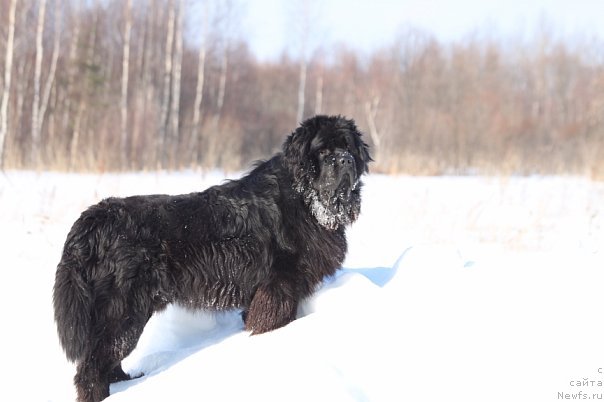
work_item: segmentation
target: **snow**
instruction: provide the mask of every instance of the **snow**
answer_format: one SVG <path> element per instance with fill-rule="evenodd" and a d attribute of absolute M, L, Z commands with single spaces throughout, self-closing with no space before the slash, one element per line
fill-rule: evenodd
<path fill-rule="evenodd" d="M 454 400 L 477 401 L 550 401 L 588 395 L 590 399 L 603 399 L 604 388 L 596 384 L 604 379 L 604 291 L 604 184 L 579 177 L 436 177 L 424 178 L 371 175 L 364 181 L 362 214 L 349 231 L 349 253 L 342 270 L 300 306 L 296 322 L 270 333 L 251 337 L 244 330 L 238 313 L 191 313 L 173 306 L 151 319 L 135 351 L 124 362 L 124 369 L 132 374 L 146 373 L 140 378 L 112 385 L 109 401 L 167 400 L 256 401 L 431 401 Z M 0 284 L 4 376 L 0 399 L 15 401 L 65 401 L 74 399 L 72 380 L 76 368 L 67 362 L 58 343 L 53 318 L 51 295 L 55 269 L 68 228 L 85 207 L 107 196 L 158 193 L 189 193 L 220 182 L 226 177 L 217 171 L 202 175 L 193 172 L 84 175 L 8 171 L 0 177 L 0 241 L 3 253 L 3 279 Z"/>

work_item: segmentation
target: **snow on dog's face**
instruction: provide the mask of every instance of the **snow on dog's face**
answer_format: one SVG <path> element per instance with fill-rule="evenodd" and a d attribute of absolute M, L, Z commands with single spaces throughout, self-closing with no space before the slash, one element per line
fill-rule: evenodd
<path fill-rule="evenodd" d="M 353 121 L 337 116 L 317 116 L 307 120 L 289 136 L 284 145 L 284 155 L 294 179 L 294 189 L 302 195 L 305 203 L 319 223 L 326 228 L 334 230 L 354 222 L 360 213 L 360 204 L 361 176 L 368 171 L 368 164 L 371 160 L 368 151 L 368 146 L 362 140 L 361 135 Z"/>

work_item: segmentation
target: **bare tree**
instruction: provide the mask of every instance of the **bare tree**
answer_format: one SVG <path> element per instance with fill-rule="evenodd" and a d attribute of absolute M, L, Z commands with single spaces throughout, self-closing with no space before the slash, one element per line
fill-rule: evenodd
<path fill-rule="evenodd" d="M 306 80 L 308 61 L 308 56 L 307 54 L 309 46 L 310 12 L 310 4 L 306 1 L 302 0 L 300 4 L 301 5 L 300 32 L 300 45 L 298 82 L 297 101 L 296 124 L 302 121 L 304 115 L 305 103 Z"/>
<path fill-rule="evenodd" d="M 0 107 L 0 169 L 3 168 L 4 158 L 3 159 L 5 143 L 8 131 L 8 107 L 12 74 L 12 69 L 14 49 L 15 16 L 17 0 L 11 0 L 9 7 L 8 35 L 6 45 L 4 72 L 4 78 L 2 96 Z"/>
<path fill-rule="evenodd" d="M 163 90 L 161 106 L 160 119 L 159 137 L 157 142 L 158 146 L 157 151 L 158 159 L 157 161 L 160 168 L 165 166 L 167 149 L 166 146 L 170 107 L 171 85 L 173 62 L 173 52 L 175 24 L 175 4 L 176 0 L 169 0 L 168 11 L 167 29 L 164 59 L 164 73 Z"/>
<path fill-rule="evenodd" d="M 193 107 L 193 114 L 191 138 L 192 160 L 193 164 L 197 164 L 199 161 L 200 124 L 201 116 L 201 106 L 203 98 L 203 94 L 205 75 L 206 55 L 207 51 L 208 13 L 208 8 L 207 3 L 204 3 L 204 7 L 202 13 L 202 39 L 199 47 L 197 76 L 195 96 Z"/>
<path fill-rule="evenodd" d="M 63 107 L 63 114 L 61 127 L 64 132 L 69 132 L 68 128 L 70 124 L 72 104 L 74 96 L 72 93 L 73 86 L 76 79 L 77 68 L 77 64 L 76 60 L 78 48 L 78 43 L 80 36 L 81 17 L 77 6 L 71 9 L 70 16 L 70 22 L 73 26 L 70 35 L 70 41 L 68 53 L 66 86 L 64 91 L 65 93 L 65 101 Z M 69 5 L 72 2 L 68 2 Z"/>
<path fill-rule="evenodd" d="M 298 94 L 297 98 L 298 102 L 296 117 L 297 124 L 302 121 L 304 115 L 305 101 L 306 78 L 307 72 L 307 68 L 308 62 L 304 59 L 300 62 L 299 77 Z"/>
<path fill-rule="evenodd" d="M 14 133 L 13 144 L 17 145 L 19 138 L 23 138 L 26 130 L 23 127 L 25 108 L 25 103 L 27 92 L 26 90 L 28 81 L 30 75 L 28 70 L 31 66 L 27 61 L 22 58 L 15 60 L 16 68 L 13 74 L 15 75 L 13 80 L 16 91 L 16 99 L 15 110 L 10 114 L 15 116 L 10 120 L 14 122 L 11 128 L 12 133 Z M 23 145 L 20 149 L 16 146 L 14 151 L 16 156 L 15 160 L 23 159 L 25 153 L 29 153 L 29 148 L 24 150 Z M 6 158 L 5 163 L 8 161 Z M 9 134 L 7 131 L 7 137 Z"/>
<path fill-rule="evenodd" d="M 295 124 L 297 124 L 303 119 L 305 112 L 307 71 L 310 60 L 309 59 L 315 45 L 314 41 L 317 30 L 319 18 L 318 13 L 318 3 L 313 0 L 299 0 L 293 3 L 291 11 L 292 17 L 292 25 L 296 31 L 295 38 L 298 42 L 297 44 L 299 61 L 298 70 L 298 82 L 297 97 L 296 120 Z"/>
<path fill-rule="evenodd" d="M 179 124 L 180 102 L 181 82 L 183 47 L 183 24 L 184 2 L 183 0 L 178 0 L 177 9 L 177 15 L 175 25 L 175 47 L 173 57 L 173 70 L 171 94 L 170 122 L 171 146 L 171 157 L 174 163 L 174 152 L 177 148 L 179 137 Z M 171 163 L 173 167 L 175 165 Z"/>
<path fill-rule="evenodd" d="M 213 132 L 218 132 L 219 123 L 222 115 L 226 91 L 227 77 L 229 66 L 229 55 L 231 44 L 231 40 L 234 8 L 232 0 L 227 0 L 222 4 L 222 8 L 219 12 L 219 17 L 221 24 L 223 42 L 220 57 L 220 69 L 215 111 L 213 122 Z"/>
<path fill-rule="evenodd" d="M 39 161 L 40 147 L 40 122 L 39 124 L 41 78 L 43 54 L 43 36 L 45 19 L 46 5 L 46 0 L 40 0 L 38 11 L 38 17 L 36 35 L 36 54 L 35 61 L 34 84 L 34 95 L 32 105 L 31 136 L 32 145 L 30 157 L 33 163 L 37 165 Z"/>
<path fill-rule="evenodd" d="M 88 90 L 89 80 L 85 79 L 83 83 L 76 113 L 73 124 L 73 132 L 69 142 L 69 169 L 71 170 L 76 168 L 78 153 L 81 140 L 81 135 L 85 128 L 82 124 L 88 111 L 88 104 L 85 96 Z M 88 39 L 86 56 L 85 57 L 85 66 L 92 66 L 94 62 L 95 45 L 98 33 L 98 12 L 93 12 L 93 20 L 91 24 L 91 31 Z"/>
<path fill-rule="evenodd" d="M 136 66 L 136 70 L 139 75 L 135 90 L 135 95 L 136 99 L 135 103 L 132 130 L 130 153 L 130 159 L 137 162 L 137 167 L 143 167 L 150 163 L 150 159 L 154 155 L 146 155 L 149 145 L 156 145 L 149 140 L 157 140 L 156 136 L 149 138 L 148 133 L 145 137 L 145 132 L 147 127 L 156 128 L 157 121 L 148 121 L 147 115 L 149 107 L 153 102 L 155 91 L 155 87 L 152 83 L 152 76 L 151 67 L 153 63 L 155 46 L 151 43 L 155 31 L 154 26 L 157 16 L 159 13 L 156 0 L 152 0 L 147 2 L 144 8 L 137 46 L 138 50 Z"/>
<path fill-rule="evenodd" d="M 62 15 L 60 11 L 61 9 L 61 0 L 55 0 L 54 15 L 54 34 L 53 47 L 50 66 L 46 82 L 43 89 L 38 117 L 37 120 L 38 127 L 36 129 L 39 138 L 41 134 L 50 98 L 51 92 L 55 82 L 56 73 L 60 50 L 61 34 L 61 28 Z"/>
<path fill-rule="evenodd" d="M 323 109 L 323 85 L 324 87 L 323 78 L 323 68 L 321 64 L 318 72 L 316 81 L 315 96 L 315 107 L 314 109 L 315 115 L 321 114 Z"/>
<path fill-rule="evenodd" d="M 216 131 L 222 112 L 226 90 L 226 85 L 228 69 L 229 44 L 227 40 L 224 46 L 221 53 L 220 68 L 220 75 L 218 89 L 218 93 L 216 99 L 216 106 L 215 119 L 214 126 Z"/>
<path fill-rule="evenodd" d="M 130 39 L 132 27 L 132 0 L 127 0 L 125 3 L 124 16 L 125 20 L 124 24 L 123 47 L 122 69 L 121 90 L 121 100 L 120 104 L 121 116 L 121 140 L 120 145 L 121 165 L 122 169 L 126 169 L 128 166 L 128 95 L 129 70 L 130 50 Z"/>
<path fill-rule="evenodd" d="M 369 128 L 369 133 L 376 150 L 374 150 L 374 158 L 376 153 L 380 151 L 381 139 L 378 130 L 376 122 L 376 118 L 380 101 L 380 96 L 374 96 L 371 101 L 366 101 L 364 105 L 365 113 L 367 121 Z"/>

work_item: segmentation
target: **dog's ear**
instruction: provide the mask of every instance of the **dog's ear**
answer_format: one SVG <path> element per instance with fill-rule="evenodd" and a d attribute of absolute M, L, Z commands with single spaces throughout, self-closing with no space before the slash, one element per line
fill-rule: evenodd
<path fill-rule="evenodd" d="M 283 153 L 286 159 L 290 165 L 295 165 L 301 163 L 304 155 L 307 150 L 305 148 L 307 147 L 309 134 L 304 126 L 300 126 L 292 133 L 288 136 L 283 145 Z"/>
<path fill-rule="evenodd" d="M 307 185 L 310 178 L 309 176 L 314 170 L 312 166 L 311 158 L 308 157 L 310 140 L 312 134 L 309 129 L 303 124 L 287 137 L 283 145 L 283 159 L 286 166 L 293 176 L 295 183 Z"/>
<path fill-rule="evenodd" d="M 358 156 L 362 163 L 364 172 L 367 173 L 369 172 L 368 167 L 369 163 L 373 161 L 369 153 L 369 148 L 368 144 L 364 142 L 362 138 L 363 136 L 362 132 L 357 128 L 354 119 L 346 119 L 342 117 L 339 117 L 344 123 L 347 129 L 351 131 L 354 135 L 355 146 L 358 151 Z"/>
<path fill-rule="evenodd" d="M 308 156 L 311 151 L 311 145 L 313 144 L 313 140 L 317 135 L 321 129 L 327 126 L 329 122 L 329 116 L 318 115 L 308 119 L 301 123 L 299 127 L 287 138 L 283 146 L 283 153 L 290 166 L 292 167 L 296 165 L 302 166 L 310 162 Z"/>
<path fill-rule="evenodd" d="M 359 132 L 359 136 L 357 138 L 358 144 L 357 144 L 359 151 L 359 156 L 363 162 L 365 174 L 369 172 L 369 163 L 373 161 L 369 153 L 369 147 L 362 139 Z"/>

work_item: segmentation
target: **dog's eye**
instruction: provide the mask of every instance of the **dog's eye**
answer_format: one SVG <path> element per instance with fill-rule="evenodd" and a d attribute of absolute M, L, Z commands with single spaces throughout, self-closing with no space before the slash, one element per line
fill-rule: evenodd
<path fill-rule="evenodd" d="M 329 150 L 325 149 L 321 149 L 319 152 L 319 156 L 322 160 L 323 159 L 329 154 Z"/>

